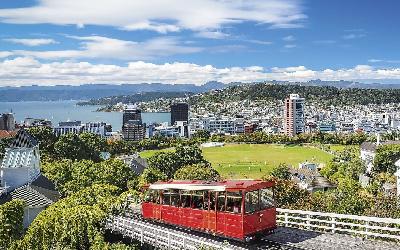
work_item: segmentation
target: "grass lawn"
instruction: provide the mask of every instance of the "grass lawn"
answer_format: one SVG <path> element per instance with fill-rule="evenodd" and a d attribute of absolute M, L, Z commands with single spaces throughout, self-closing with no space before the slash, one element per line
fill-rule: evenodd
<path fill-rule="evenodd" d="M 309 161 L 317 163 L 327 163 L 333 156 L 316 148 L 304 146 L 288 146 L 272 144 L 264 144 L 260 145 L 254 144 L 228 144 L 223 147 L 209 148 L 204 148 L 203 153 L 206 159 L 211 162 L 212 166 L 225 178 L 259 178 L 271 171 L 274 166 L 284 163 L 297 167 L 300 162 Z"/>
<path fill-rule="evenodd" d="M 317 163 L 327 163 L 333 156 L 318 149 L 313 147 L 292 145 L 288 146 L 273 144 L 228 144 L 223 147 L 203 148 L 203 155 L 224 178 L 234 179 L 247 178 L 260 178 L 271 171 L 274 166 L 284 163 L 296 166 L 300 163 L 306 161 L 311 161 Z M 148 158 L 155 154 L 159 150 L 148 150 L 140 153 L 141 157 Z M 163 151 L 172 150 L 172 149 L 161 150 Z"/>

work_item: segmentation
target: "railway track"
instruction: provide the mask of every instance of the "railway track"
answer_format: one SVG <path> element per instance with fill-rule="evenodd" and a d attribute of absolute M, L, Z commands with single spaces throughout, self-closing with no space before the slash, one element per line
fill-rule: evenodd
<path fill-rule="evenodd" d="M 170 225 L 163 224 L 146 220 L 142 218 L 140 213 L 128 213 L 122 216 L 116 216 L 109 218 L 106 224 L 106 229 L 110 230 L 113 233 L 117 233 L 125 237 L 137 240 L 143 244 L 145 243 L 163 249 L 232 249 L 236 250 L 253 249 L 292 250 L 300 250 L 305 248 L 301 248 L 287 244 L 272 241 L 268 239 L 262 239 L 258 241 L 250 243 L 244 243 L 227 239 L 201 232 L 191 230 Z"/>

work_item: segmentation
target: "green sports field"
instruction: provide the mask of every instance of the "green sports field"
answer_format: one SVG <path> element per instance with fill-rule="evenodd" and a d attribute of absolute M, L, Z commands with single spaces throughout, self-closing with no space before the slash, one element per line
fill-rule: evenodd
<path fill-rule="evenodd" d="M 225 178 L 259 178 L 271 171 L 273 167 L 283 163 L 298 166 L 298 164 L 305 161 L 309 161 L 317 163 L 327 163 L 333 156 L 317 148 L 304 146 L 290 146 L 271 144 L 264 144 L 260 145 L 256 144 L 228 144 L 223 147 L 211 148 L 204 148 L 203 153 L 206 159 L 211 162 L 212 166 Z"/>
<path fill-rule="evenodd" d="M 203 148 L 203 155 L 224 178 L 259 178 L 270 172 L 273 167 L 283 163 L 289 164 L 295 166 L 302 162 L 307 161 L 318 163 L 327 163 L 333 156 L 319 149 L 313 147 L 293 145 L 289 146 L 273 144 L 229 144 L 222 147 Z M 140 156 L 147 158 L 154 154 L 158 151 L 143 151 Z"/>

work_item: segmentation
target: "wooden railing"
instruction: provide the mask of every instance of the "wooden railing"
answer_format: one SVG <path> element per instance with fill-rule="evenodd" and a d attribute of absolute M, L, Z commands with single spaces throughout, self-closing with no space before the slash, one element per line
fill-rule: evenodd
<path fill-rule="evenodd" d="M 396 240 L 400 240 L 400 219 L 385 218 L 361 216 L 343 214 L 327 213 L 298 210 L 293 210 L 277 208 L 277 222 L 279 226 L 292 227 L 315 231 L 353 234 L 357 235 L 377 237 L 387 239 Z"/>

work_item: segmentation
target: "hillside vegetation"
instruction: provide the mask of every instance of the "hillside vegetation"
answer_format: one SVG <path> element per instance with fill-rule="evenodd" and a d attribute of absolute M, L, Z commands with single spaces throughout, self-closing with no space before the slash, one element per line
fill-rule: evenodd
<path fill-rule="evenodd" d="M 309 102 L 316 102 L 325 105 L 360 105 L 375 104 L 396 103 L 400 102 L 400 89 L 387 89 L 383 90 L 375 89 L 360 89 L 356 88 L 346 89 L 342 89 L 334 87 L 324 86 L 325 87 L 317 86 L 285 85 L 281 85 L 265 83 L 259 83 L 261 84 L 234 86 L 222 90 L 209 92 L 191 97 L 189 102 L 193 105 L 209 102 L 220 102 L 246 100 L 260 100 L 275 101 L 284 100 L 289 94 L 296 93 L 305 98 Z"/>

